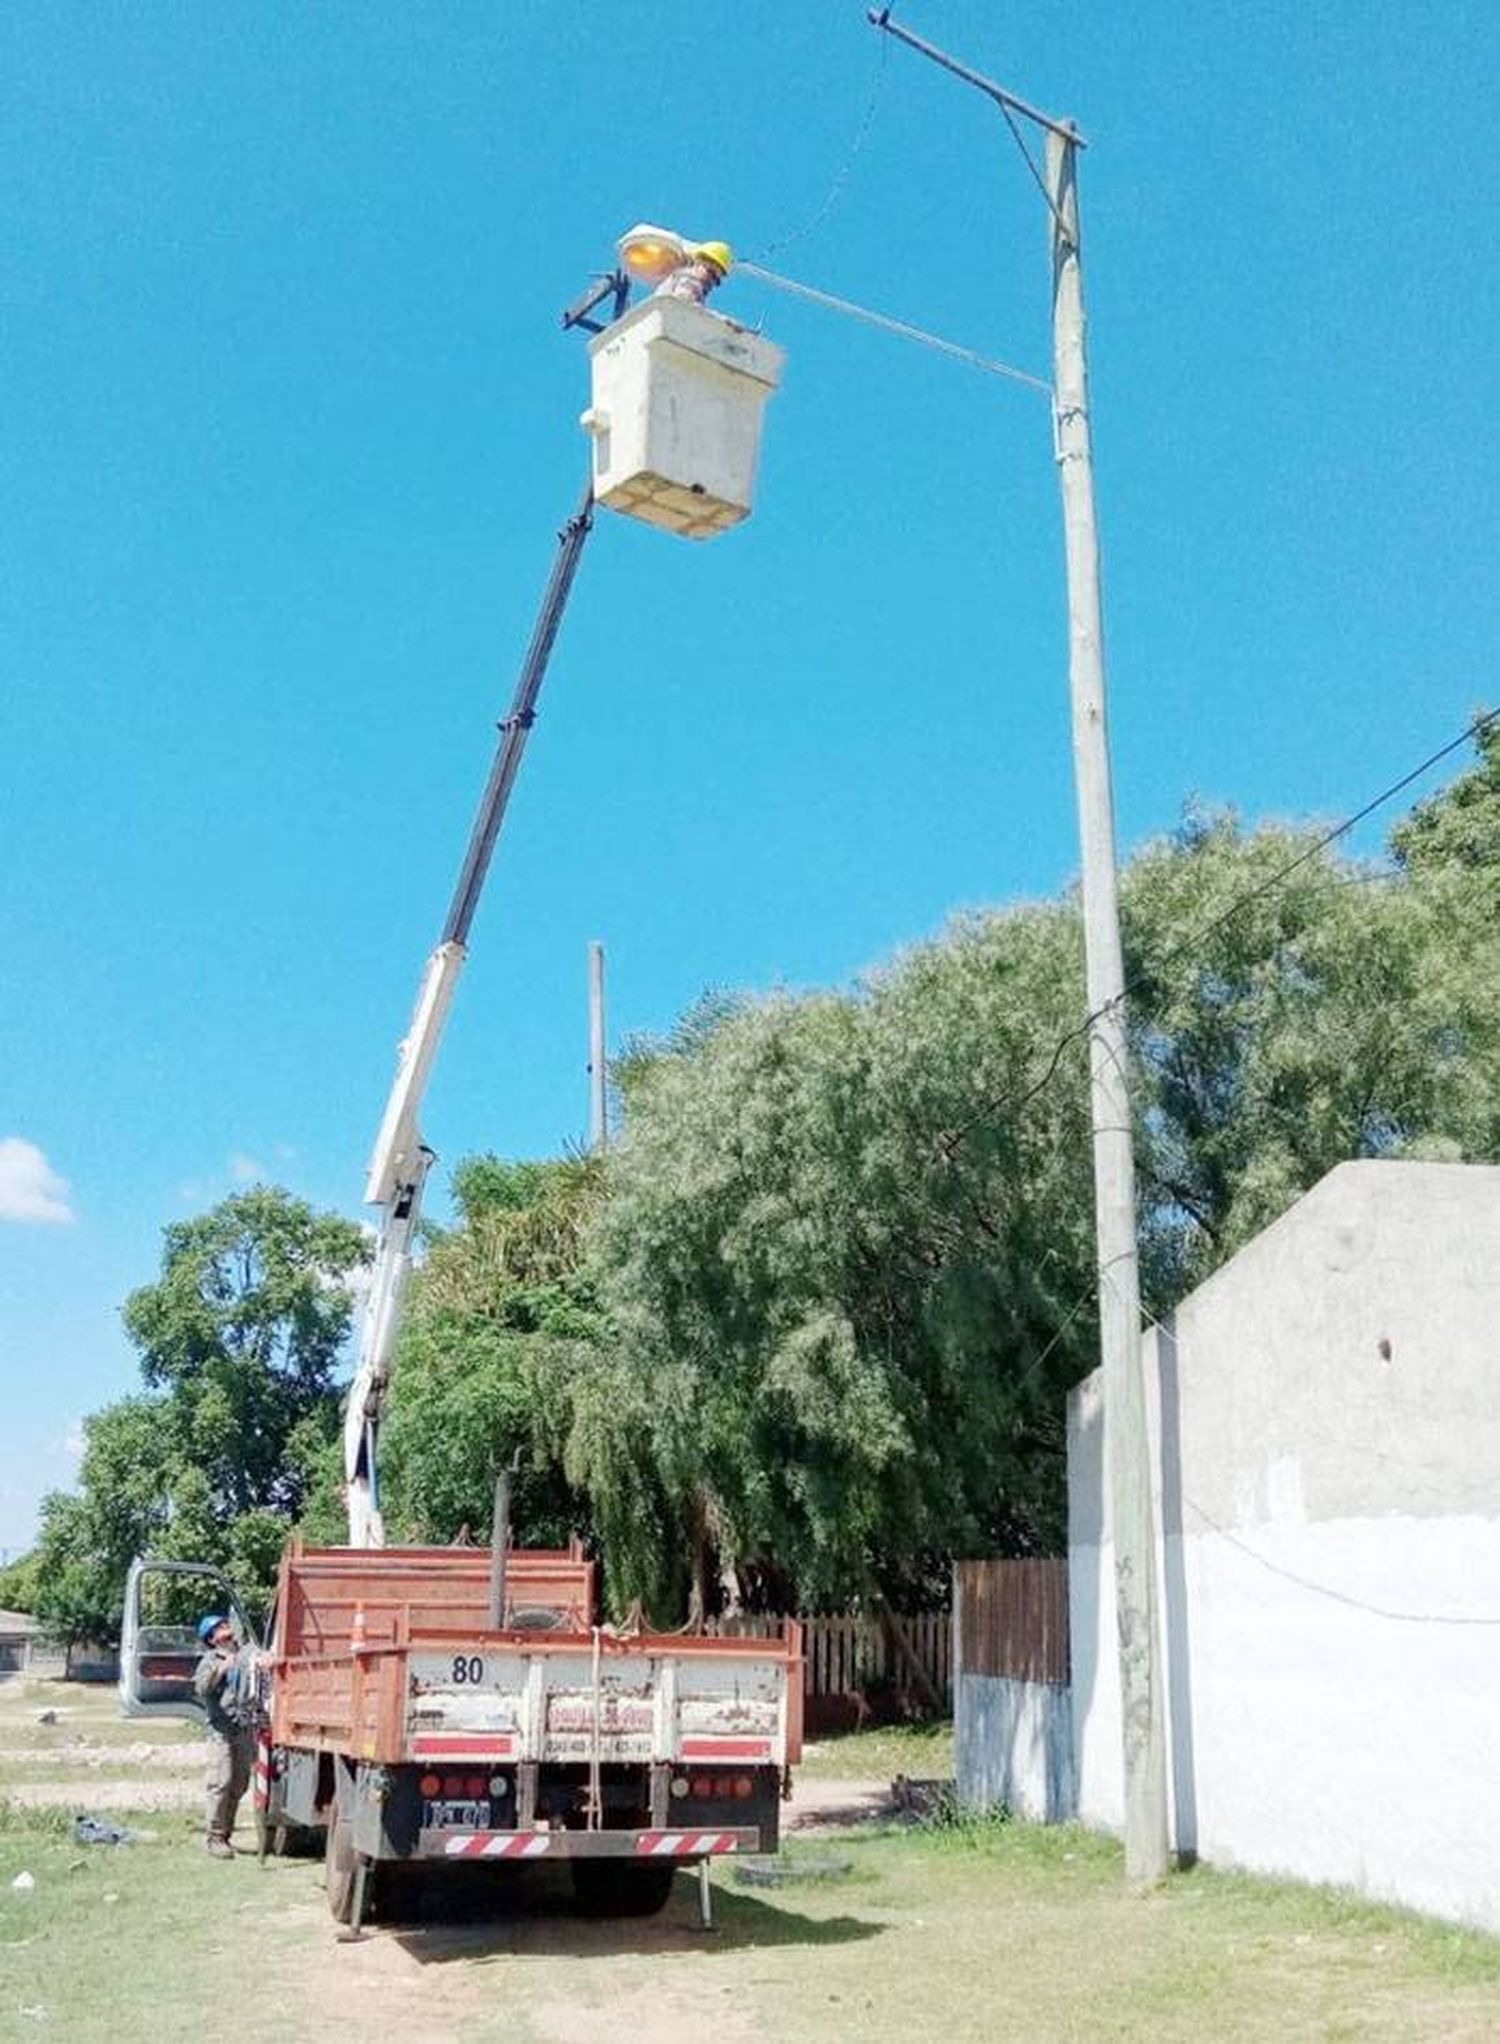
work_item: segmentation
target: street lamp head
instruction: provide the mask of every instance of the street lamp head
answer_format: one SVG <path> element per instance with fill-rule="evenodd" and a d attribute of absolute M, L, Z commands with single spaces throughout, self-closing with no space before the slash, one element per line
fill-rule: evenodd
<path fill-rule="evenodd" d="M 675 272 L 694 262 L 705 261 L 712 263 L 721 277 L 727 275 L 733 265 L 733 250 L 722 240 L 695 241 L 669 230 L 642 222 L 620 237 L 616 246 L 621 266 L 634 280 L 654 287 L 662 283 Z"/>
<path fill-rule="evenodd" d="M 656 285 L 689 260 L 693 245 L 684 236 L 642 222 L 620 237 L 617 247 L 621 265 L 630 276 L 643 283 Z"/>

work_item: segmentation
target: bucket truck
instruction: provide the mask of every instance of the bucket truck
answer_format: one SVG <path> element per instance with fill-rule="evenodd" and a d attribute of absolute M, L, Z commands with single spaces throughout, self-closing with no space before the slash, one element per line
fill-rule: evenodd
<path fill-rule="evenodd" d="M 264 1649 L 224 1577 L 202 1563 L 140 1559 L 130 1569 L 122 1631 L 120 1692 L 127 1715 L 202 1716 L 191 1687 L 197 1642 L 176 1619 L 188 1597 L 233 1613 L 259 1706 L 254 1802 L 263 1852 L 299 1835 L 324 1837 L 329 1908 L 341 1924 L 400 1908 L 392 1881 L 436 1865 L 567 1860 L 582 1904 L 601 1913 L 642 1914 L 664 1903 L 676 1868 L 696 1864 L 706 1922 L 709 1860 L 742 1849 L 775 1850 L 781 1797 L 801 1744 L 801 1629 L 791 1622 L 774 1638 L 704 1638 L 600 1623 L 594 1565 L 576 1539 L 567 1550 L 510 1552 L 502 1525 L 493 1550 L 386 1547 L 379 1495 L 380 1430 L 426 1180 L 434 1159 L 420 1132 L 423 1100 L 554 642 L 598 502 L 687 537 L 704 539 L 749 515 L 761 410 L 779 375 L 779 350 L 699 304 L 671 295 L 624 312 L 630 271 L 650 282 L 708 250 L 723 269 L 730 251 L 641 228 L 620 243 L 622 264 L 563 317 L 592 333 L 593 402 L 582 423 L 594 439 L 590 478 L 559 546 L 437 945 L 427 963 L 369 1166 L 366 1196 L 381 1218 L 343 1434 L 349 1546 L 314 1550 L 294 1536 L 283 1556 Z M 588 315 L 612 296 L 614 317 L 603 326 Z"/>

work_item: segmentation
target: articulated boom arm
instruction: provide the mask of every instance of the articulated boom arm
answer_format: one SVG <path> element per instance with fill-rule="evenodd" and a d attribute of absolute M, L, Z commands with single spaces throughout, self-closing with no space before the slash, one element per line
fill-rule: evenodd
<path fill-rule="evenodd" d="M 559 537 L 558 551 L 509 712 L 499 725 L 500 739 L 440 941 L 427 963 L 409 1033 L 400 1048 L 396 1075 L 371 1159 L 365 1198 L 381 1210 L 378 1242 L 361 1327 L 359 1359 L 345 1415 L 344 1456 L 350 1546 L 371 1547 L 385 1543 L 377 1482 L 379 1429 L 426 1178 L 435 1158 L 420 1134 L 420 1113 L 428 1079 L 467 951 L 468 935 L 535 713 L 536 702 L 593 514 L 592 481 Z"/>

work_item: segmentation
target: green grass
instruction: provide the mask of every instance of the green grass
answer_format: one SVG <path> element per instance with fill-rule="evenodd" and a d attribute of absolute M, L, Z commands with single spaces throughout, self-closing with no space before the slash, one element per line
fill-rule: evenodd
<path fill-rule="evenodd" d="M 1500 1942 L 1331 1892 L 1197 1869 L 1144 1898 L 1125 1892 L 1119 1847 L 1079 1829 L 990 1823 L 944 1829 L 871 1832 L 794 1847 L 813 1857 L 845 1852 L 854 1865 L 846 1880 L 775 1890 L 778 1908 L 841 1934 L 818 1944 L 815 1969 L 792 1944 L 781 1944 L 756 1986 L 765 2034 L 816 2043 L 906 2044 L 906 2040 L 1141 2038 L 1164 2044 L 1177 2040 L 1338 2038 L 1352 2040 L 1475 2039 L 1500 2036 Z M 794 2023 L 778 2032 L 773 2013 L 778 2004 L 798 2010 Z M 723 1916 L 729 1929 L 738 1903 L 732 1891 Z"/>
<path fill-rule="evenodd" d="M 207 1984 L 217 1976 L 231 1984 L 233 2034 L 255 2044 L 289 2032 L 248 1986 L 258 1976 L 274 1984 L 278 1962 L 289 1960 L 305 1931 L 306 1913 L 290 1906 L 312 1887 L 310 1870 L 289 1861 L 262 1870 L 251 1856 L 227 1867 L 206 1860 L 197 1815 L 146 1811 L 120 1813 L 121 1821 L 154 1831 L 155 1840 L 122 1847 L 76 1846 L 68 1812 L 21 1812 L 0 1802 L 0 2041 L 53 2037 L 83 2044 L 114 2038 L 132 2044 L 175 2034 L 210 2002 Z M 36 1882 L 30 1893 L 17 1893 L 11 1882 L 24 1869 Z"/>
<path fill-rule="evenodd" d="M 0 2044 L 49 2036 L 83 2044 L 155 2044 L 211 2006 L 242 2044 L 314 2044 L 368 2010 L 386 2035 L 495 2044 L 602 2044 L 707 2038 L 721 2044 L 1086 2044 L 1116 2039 L 1152 2044 L 1402 2044 L 1425 2039 L 1471 2044 L 1500 2036 L 1500 1942 L 1332 1892 L 1198 1869 L 1141 1898 L 1125 1891 L 1119 1847 L 1081 1829 L 986 1821 L 918 1828 L 881 1827 L 790 1843 L 789 1862 L 848 1859 L 847 1874 L 766 1889 L 741 1887 L 723 1862 L 715 1870 L 717 1931 L 705 1938 L 694 1927 L 693 1884 L 684 1876 L 666 1913 L 648 1922 L 586 1923 L 554 1896 L 501 1916 L 381 1930 L 357 1946 L 337 1943 L 310 1863 L 207 1860 L 195 1813 L 137 1812 L 155 1840 L 125 1848 L 75 1847 L 66 1813 L 20 1811 L 0 1798 Z M 836 1775 L 942 1774 L 940 1735 L 894 1732 L 827 1741 Z M 37 1884 L 24 1896 L 9 1885 L 24 1866 Z"/>
<path fill-rule="evenodd" d="M 915 1778 L 951 1778 L 954 1772 L 954 1742 L 951 1722 L 931 1725 L 883 1727 L 811 1740 L 795 1773 L 799 1778 L 890 1781 L 900 1774 Z"/>

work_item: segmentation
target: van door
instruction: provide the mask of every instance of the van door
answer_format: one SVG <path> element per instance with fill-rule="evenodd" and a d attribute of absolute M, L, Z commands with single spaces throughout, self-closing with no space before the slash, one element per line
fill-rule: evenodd
<path fill-rule="evenodd" d="M 121 1637 L 119 1691 L 124 1716 L 178 1716 L 202 1722 L 205 1714 L 193 1691 L 193 1677 L 203 1650 L 196 1627 L 203 1614 L 215 1610 L 228 1616 L 241 1642 L 255 1643 L 255 1635 L 236 1593 L 220 1571 L 208 1565 L 140 1558 L 133 1562 L 128 1575 Z"/>

